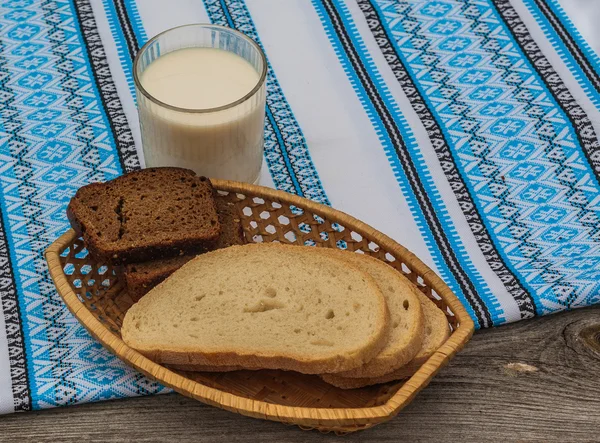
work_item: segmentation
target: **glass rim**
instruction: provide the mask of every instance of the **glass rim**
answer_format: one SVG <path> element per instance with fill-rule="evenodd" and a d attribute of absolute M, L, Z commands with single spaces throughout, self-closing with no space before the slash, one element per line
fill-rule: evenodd
<path fill-rule="evenodd" d="M 185 113 L 209 113 L 216 112 L 232 108 L 246 101 L 256 94 L 265 82 L 268 67 L 266 57 L 260 46 L 253 40 L 241 32 L 231 28 L 224 26 L 205 23 L 197 23 L 195 24 L 188 24 L 175 27 L 166 30 L 156 35 L 145 43 L 136 55 L 133 64 L 133 71 L 134 83 L 137 89 L 147 98 L 156 104 L 174 111 Z M 185 108 L 172 105 L 164 102 L 158 99 L 148 92 L 142 85 L 137 72 L 137 67 L 140 62 L 141 56 L 148 48 L 152 44 L 162 36 L 175 30 L 189 27 L 214 28 L 232 33 L 245 40 L 256 49 L 263 63 L 262 71 L 256 85 L 246 94 L 242 97 L 230 103 L 216 107 L 208 108 Z"/>

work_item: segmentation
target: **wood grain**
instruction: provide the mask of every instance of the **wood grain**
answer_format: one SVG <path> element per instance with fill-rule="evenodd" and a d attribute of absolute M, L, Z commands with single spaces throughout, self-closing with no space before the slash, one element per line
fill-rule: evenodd
<path fill-rule="evenodd" d="M 478 442 L 487 441 L 594 442 L 600 439 L 600 308 L 590 308 L 498 328 L 477 333 L 469 344 L 396 419 L 367 431 L 342 437 L 302 431 L 295 427 L 243 417 L 176 395 L 114 401 L 4 417 L 0 418 L 0 442 L 70 442 L 91 441 L 114 442 L 126 441 L 145 442 L 181 441 L 238 442 L 270 441 L 285 442 L 328 441 L 455 441 Z"/>

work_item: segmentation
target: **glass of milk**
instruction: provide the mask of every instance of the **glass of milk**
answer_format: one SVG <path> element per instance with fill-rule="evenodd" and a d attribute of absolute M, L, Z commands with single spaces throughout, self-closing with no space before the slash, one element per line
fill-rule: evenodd
<path fill-rule="evenodd" d="M 265 55 L 255 42 L 240 32 L 216 25 L 196 24 L 183 26 L 165 31 L 147 42 L 139 52 L 134 62 L 134 74 L 144 156 L 146 167 L 169 166 L 184 167 L 208 177 L 254 183 L 258 181 L 262 164 L 265 109 L 265 83 L 267 68 Z"/>

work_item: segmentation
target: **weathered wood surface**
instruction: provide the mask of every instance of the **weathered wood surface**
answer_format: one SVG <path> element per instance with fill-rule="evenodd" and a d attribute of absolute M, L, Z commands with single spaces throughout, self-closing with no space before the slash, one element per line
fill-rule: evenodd
<path fill-rule="evenodd" d="M 0 442 L 75 442 L 88 441 L 111 442 L 164 442 L 168 441 L 245 442 L 265 441 L 282 442 L 326 441 L 461 441 L 478 442 L 487 441 L 600 442 L 600 308 L 592 308 L 529 321 L 477 333 L 469 344 L 398 417 L 371 430 L 342 437 L 303 431 L 295 427 L 243 417 L 176 395 L 114 401 L 39 412 L 0 417 Z"/>

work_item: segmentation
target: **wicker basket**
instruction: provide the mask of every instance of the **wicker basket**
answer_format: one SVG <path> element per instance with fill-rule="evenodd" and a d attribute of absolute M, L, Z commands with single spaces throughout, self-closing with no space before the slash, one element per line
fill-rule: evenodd
<path fill-rule="evenodd" d="M 53 243 L 46 252 L 50 273 L 59 292 L 69 309 L 93 336 L 125 362 L 143 373 L 182 394 L 212 405 L 248 416 L 294 424 L 304 428 L 343 433 L 369 428 L 396 415 L 466 343 L 474 331 L 473 321 L 447 285 L 413 254 L 389 238 L 365 224 L 341 212 L 290 194 L 262 187 L 214 179 L 213 183 L 220 197 L 236 204 L 247 241 L 316 245 L 320 247 L 345 247 L 352 251 L 361 251 L 384 261 L 406 274 L 446 315 L 453 332 L 444 345 L 408 380 L 352 390 L 343 390 L 330 386 L 317 377 L 282 371 L 241 371 L 226 373 L 196 373 L 171 370 L 153 362 L 127 346 L 121 339 L 119 330 L 125 313 L 133 303 L 114 269 L 90 259 L 81 240 L 70 230 Z"/>

